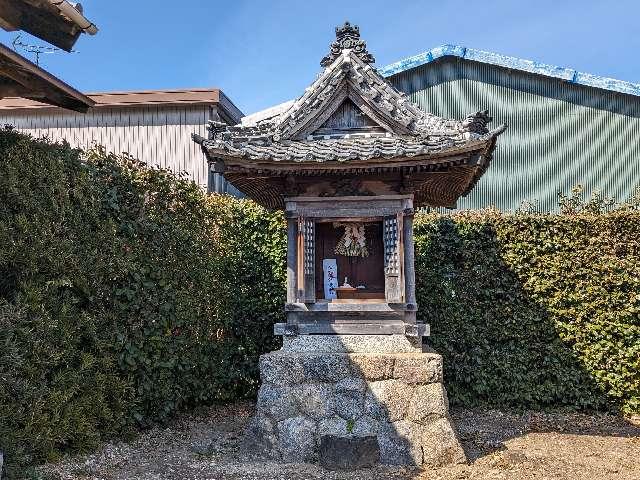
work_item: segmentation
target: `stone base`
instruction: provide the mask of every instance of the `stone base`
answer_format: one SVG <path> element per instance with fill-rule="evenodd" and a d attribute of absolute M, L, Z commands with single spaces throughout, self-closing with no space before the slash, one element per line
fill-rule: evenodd
<path fill-rule="evenodd" d="M 350 336 L 329 335 L 286 338 L 283 349 L 260 356 L 260 367 L 262 384 L 258 395 L 257 410 L 247 432 L 247 439 L 251 446 L 270 456 L 289 462 L 318 462 L 321 439 L 327 436 L 352 438 L 373 436 L 377 439 L 380 463 L 398 465 L 442 465 L 467 462 L 450 422 L 446 393 L 442 383 L 442 357 L 433 353 L 422 353 L 420 348 L 401 335 L 373 336 Z"/>

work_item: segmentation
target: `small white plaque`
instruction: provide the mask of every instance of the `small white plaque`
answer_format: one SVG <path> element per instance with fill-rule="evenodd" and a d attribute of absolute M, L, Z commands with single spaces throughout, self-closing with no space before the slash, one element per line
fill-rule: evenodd
<path fill-rule="evenodd" d="M 323 270 L 324 299 L 336 299 L 337 297 L 336 288 L 338 287 L 337 270 L 337 263 L 336 259 L 323 259 Z"/>

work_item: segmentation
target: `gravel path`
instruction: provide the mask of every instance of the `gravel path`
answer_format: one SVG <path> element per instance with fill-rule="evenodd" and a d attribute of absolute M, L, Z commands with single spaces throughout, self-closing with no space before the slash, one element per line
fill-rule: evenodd
<path fill-rule="evenodd" d="M 469 465 L 427 470 L 382 467 L 354 472 L 330 472 L 311 464 L 284 464 L 254 457 L 242 449 L 242 433 L 253 411 L 253 404 L 241 403 L 233 405 L 211 408 L 205 414 L 182 416 L 165 429 L 155 428 L 144 433 L 130 443 L 108 444 L 93 455 L 69 457 L 55 464 L 47 465 L 41 469 L 44 479 L 195 479 L 256 480 L 351 479 L 355 480 L 408 479 L 440 480 L 481 479 L 493 480 L 544 479 L 589 480 L 593 479 L 640 480 L 640 422 L 632 422 L 610 415 L 550 414 L 514 414 L 483 410 L 453 410 L 452 415 L 470 461 Z"/>

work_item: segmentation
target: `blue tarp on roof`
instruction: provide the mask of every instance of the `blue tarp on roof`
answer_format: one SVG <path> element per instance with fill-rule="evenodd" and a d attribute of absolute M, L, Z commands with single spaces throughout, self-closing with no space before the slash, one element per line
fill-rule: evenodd
<path fill-rule="evenodd" d="M 544 64 L 532 61 L 464 47 L 460 46 L 447 44 L 399 61 L 378 69 L 383 76 L 388 77 L 419 66 L 424 65 L 440 58 L 450 56 L 497 66 L 560 79 L 573 83 L 611 91 L 640 96 L 640 85 L 629 82 L 594 75 L 567 68 Z"/>

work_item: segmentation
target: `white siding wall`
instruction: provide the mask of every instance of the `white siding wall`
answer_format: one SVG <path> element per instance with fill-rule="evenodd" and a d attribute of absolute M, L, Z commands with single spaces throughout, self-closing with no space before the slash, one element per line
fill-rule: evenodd
<path fill-rule="evenodd" d="M 153 106 L 145 105 L 132 107 L 103 107 L 95 109 L 86 114 L 46 109 L 0 112 L 0 125 L 9 124 L 14 125 L 17 130 L 39 137 L 47 136 L 53 140 L 65 140 L 74 147 L 90 147 L 94 142 L 102 145 L 109 151 L 118 153 L 126 152 L 150 165 L 155 165 L 178 172 L 186 172 L 187 176 L 205 189 L 208 181 L 208 167 L 200 146 L 191 140 L 191 134 L 196 133 L 204 137 L 207 135 L 206 126 L 209 119 L 209 105 L 168 106 Z"/>

